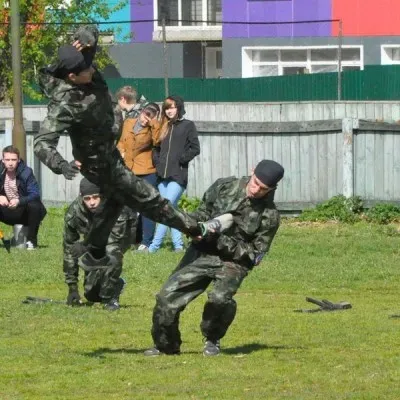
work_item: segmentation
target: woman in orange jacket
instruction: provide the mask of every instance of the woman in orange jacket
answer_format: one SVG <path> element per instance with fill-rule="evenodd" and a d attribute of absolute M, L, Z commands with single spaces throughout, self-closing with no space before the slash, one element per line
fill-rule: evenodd
<path fill-rule="evenodd" d="M 153 147 L 159 145 L 160 125 L 157 119 L 160 111 L 159 106 L 155 103 L 149 103 L 141 112 L 137 118 L 129 118 L 124 121 L 122 134 L 117 146 L 127 167 L 132 170 L 134 174 L 142 178 L 155 187 L 157 180 L 156 169 L 153 164 L 152 155 L 153 151 Z M 142 241 L 138 249 L 140 251 L 146 251 L 151 243 L 154 235 L 155 227 L 155 223 L 142 215 L 141 221 L 142 225 Z"/>

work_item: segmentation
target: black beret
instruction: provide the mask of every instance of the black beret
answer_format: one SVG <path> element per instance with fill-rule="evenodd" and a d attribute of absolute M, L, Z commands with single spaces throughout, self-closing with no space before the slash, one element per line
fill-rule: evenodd
<path fill-rule="evenodd" d="M 284 168 L 278 163 L 272 160 L 263 160 L 258 163 L 254 171 L 255 176 L 265 185 L 269 187 L 275 187 L 279 181 L 283 178 L 284 174 Z"/>
<path fill-rule="evenodd" d="M 59 48 L 58 53 L 58 59 L 55 64 L 48 68 L 50 72 L 54 73 L 57 76 L 62 78 L 68 75 L 68 73 L 73 73 L 78 74 L 82 71 L 89 68 L 92 64 L 93 58 L 92 52 L 86 51 L 79 51 L 72 45 L 64 45 Z"/>
<path fill-rule="evenodd" d="M 99 194 L 102 192 L 101 191 L 100 187 L 91 182 L 86 178 L 83 178 L 80 183 L 80 195 L 83 196 L 91 195 L 95 194 Z"/>

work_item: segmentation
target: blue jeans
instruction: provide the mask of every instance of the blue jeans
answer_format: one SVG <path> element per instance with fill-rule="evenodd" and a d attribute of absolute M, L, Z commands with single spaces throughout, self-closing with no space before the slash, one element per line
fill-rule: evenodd
<path fill-rule="evenodd" d="M 163 197 L 171 201 L 171 202 L 175 208 L 179 200 L 185 189 L 184 187 L 173 181 L 163 181 L 158 185 L 158 189 L 162 197 Z M 161 247 L 163 240 L 166 235 L 168 228 L 166 225 L 158 224 L 156 230 L 153 241 L 149 247 L 149 252 L 155 252 Z M 181 232 L 175 229 L 171 229 L 171 235 L 174 249 L 183 249 L 183 243 L 182 236 Z"/>
<path fill-rule="evenodd" d="M 155 230 L 156 224 L 155 222 L 142 215 L 141 214 L 140 218 L 142 226 L 142 239 L 141 244 L 146 245 L 144 246 L 149 247 L 153 239 Z M 157 184 L 157 175 L 154 173 L 150 174 L 144 175 L 137 175 L 141 178 L 156 188 L 157 187 L 156 182 Z"/>

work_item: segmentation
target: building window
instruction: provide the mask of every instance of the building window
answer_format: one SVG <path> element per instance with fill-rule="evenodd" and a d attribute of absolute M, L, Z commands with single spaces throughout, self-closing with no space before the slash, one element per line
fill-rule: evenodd
<path fill-rule="evenodd" d="M 382 45 L 381 48 L 381 64 L 383 65 L 400 64 L 400 45 Z"/>
<path fill-rule="evenodd" d="M 313 46 L 307 47 L 300 46 L 296 47 L 244 47 L 242 55 L 242 77 L 255 77 L 285 75 L 332 72 L 337 72 L 338 68 L 338 46 L 329 46 L 319 47 Z M 341 49 L 341 61 L 342 71 L 351 70 L 359 70 L 363 69 L 363 46 L 343 46 Z"/>
<path fill-rule="evenodd" d="M 222 21 L 222 0 L 154 0 L 155 4 L 154 10 L 158 11 L 156 12 L 155 19 L 160 21 L 156 24 L 161 27 L 161 19 L 165 17 L 167 26 L 196 26 L 219 25 Z"/>
<path fill-rule="evenodd" d="M 206 78 L 222 78 L 222 47 L 206 47 L 205 56 Z"/>

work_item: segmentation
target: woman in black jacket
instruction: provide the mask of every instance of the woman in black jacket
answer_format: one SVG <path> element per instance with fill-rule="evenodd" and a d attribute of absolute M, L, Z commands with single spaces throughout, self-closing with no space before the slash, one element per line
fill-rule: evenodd
<path fill-rule="evenodd" d="M 194 122 L 183 118 L 185 112 L 183 99 L 177 96 L 170 96 L 164 100 L 162 108 L 162 115 L 160 139 L 161 144 L 155 153 L 154 161 L 159 181 L 158 188 L 161 195 L 176 206 L 188 183 L 188 166 L 190 161 L 201 152 L 196 128 Z M 164 225 L 158 224 L 153 240 L 149 248 L 150 253 L 156 252 L 161 246 L 164 238 L 167 232 L 168 227 Z M 182 235 L 177 229 L 171 229 L 172 240 L 175 251 L 183 251 L 183 246 Z"/>

